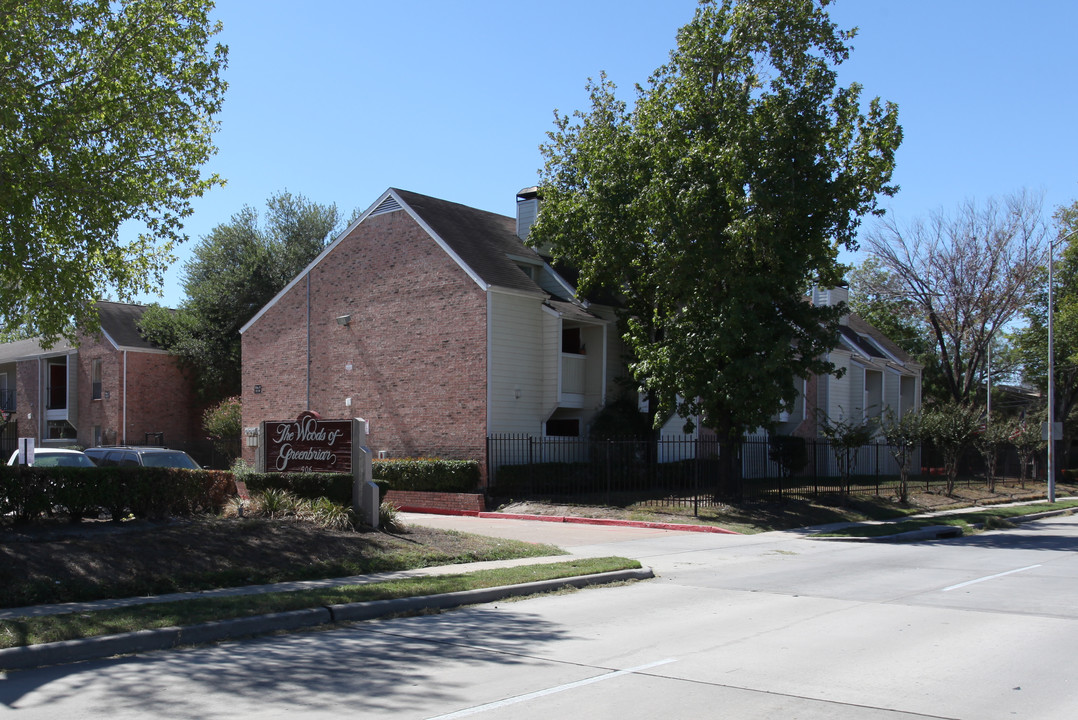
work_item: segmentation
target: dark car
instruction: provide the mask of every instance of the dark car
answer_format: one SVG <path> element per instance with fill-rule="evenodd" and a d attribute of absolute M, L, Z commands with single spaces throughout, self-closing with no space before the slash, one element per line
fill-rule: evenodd
<path fill-rule="evenodd" d="M 127 466 L 166 467 L 192 469 L 200 469 L 199 465 L 188 455 L 183 451 L 159 447 L 120 446 L 122 447 L 103 447 L 89 448 L 85 452 L 97 466 Z"/>

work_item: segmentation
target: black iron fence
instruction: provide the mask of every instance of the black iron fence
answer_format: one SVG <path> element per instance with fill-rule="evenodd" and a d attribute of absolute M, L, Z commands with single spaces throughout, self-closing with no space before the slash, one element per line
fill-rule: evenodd
<path fill-rule="evenodd" d="M 893 494 L 899 482 L 899 465 L 887 443 L 874 443 L 839 454 L 828 440 L 791 438 L 749 439 L 729 445 L 712 438 L 667 437 L 656 440 L 634 439 L 606 440 L 518 435 L 498 435 L 487 438 L 488 492 L 494 496 L 563 498 L 591 502 L 617 502 L 620 495 L 656 504 L 699 505 L 782 496 L 807 497 L 830 493 Z M 1043 456 L 1022 464 L 1014 447 L 1003 447 L 996 456 L 994 477 L 1023 482 L 1044 478 Z M 914 451 L 909 474 L 911 483 L 939 484 L 944 478 L 942 454 L 927 444 Z M 987 482 L 985 457 L 972 449 L 962 455 L 957 469 L 962 484 Z"/>

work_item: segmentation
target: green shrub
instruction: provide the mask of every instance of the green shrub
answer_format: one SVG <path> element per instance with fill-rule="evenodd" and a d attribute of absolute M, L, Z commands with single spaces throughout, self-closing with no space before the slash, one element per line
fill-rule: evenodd
<path fill-rule="evenodd" d="M 468 460 L 423 459 L 380 459 L 373 462 L 373 477 L 382 490 L 420 491 L 460 493 L 471 493 L 477 491 L 480 479 L 479 462 Z"/>
<path fill-rule="evenodd" d="M 379 511 L 379 528 L 387 533 L 398 534 L 402 533 L 406 530 L 406 526 L 399 516 L 399 510 L 396 506 L 389 502 L 384 501 L 380 504 Z"/>
<path fill-rule="evenodd" d="M 243 479 L 250 493 L 258 493 L 273 489 L 287 491 L 301 498 L 312 499 L 323 497 L 338 503 L 351 505 L 353 479 L 351 475 L 339 473 L 255 473 L 244 474 Z"/>
<path fill-rule="evenodd" d="M 157 519 L 169 516 L 187 516 L 199 512 L 218 512 L 235 492 L 234 480 L 228 472 L 149 467 L 108 467 L 86 468 L 54 467 L 4 467 L 0 472 L 0 511 L 22 521 L 32 520 L 45 513 L 66 512 L 73 522 L 105 510 L 117 521 L 129 516 Z"/>

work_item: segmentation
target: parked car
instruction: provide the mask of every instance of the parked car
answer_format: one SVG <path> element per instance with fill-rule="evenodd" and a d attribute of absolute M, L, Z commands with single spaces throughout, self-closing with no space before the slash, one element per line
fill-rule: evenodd
<path fill-rule="evenodd" d="M 31 464 L 38 467 L 95 467 L 93 461 L 84 453 L 78 450 L 46 448 L 35 448 Z M 9 459 L 7 465 L 16 465 L 19 461 L 19 454 L 17 449 Z"/>
<path fill-rule="evenodd" d="M 191 469 L 200 469 L 199 465 L 186 453 L 182 451 L 160 447 L 124 446 L 115 447 L 98 447 L 86 449 L 85 453 L 97 466 L 130 466 L 167 467 Z"/>

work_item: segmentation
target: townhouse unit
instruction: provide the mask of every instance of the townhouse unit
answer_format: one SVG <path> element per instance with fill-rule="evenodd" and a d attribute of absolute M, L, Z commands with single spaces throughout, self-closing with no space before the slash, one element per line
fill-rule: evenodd
<path fill-rule="evenodd" d="M 46 349 L 36 338 L 0 345 L 0 399 L 9 422 L 4 430 L 5 447 L 19 437 L 33 437 L 39 446 L 138 444 L 164 444 L 195 452 L 203 445 L 200 429 L 202 409 L 188 376 L 170 354 L 143 339 L 136 325 L 146 306 L 109 302 L 98 302 L 101 332 L 93 337 L 80 332 L 75 343 L 63 340 Z"/>

